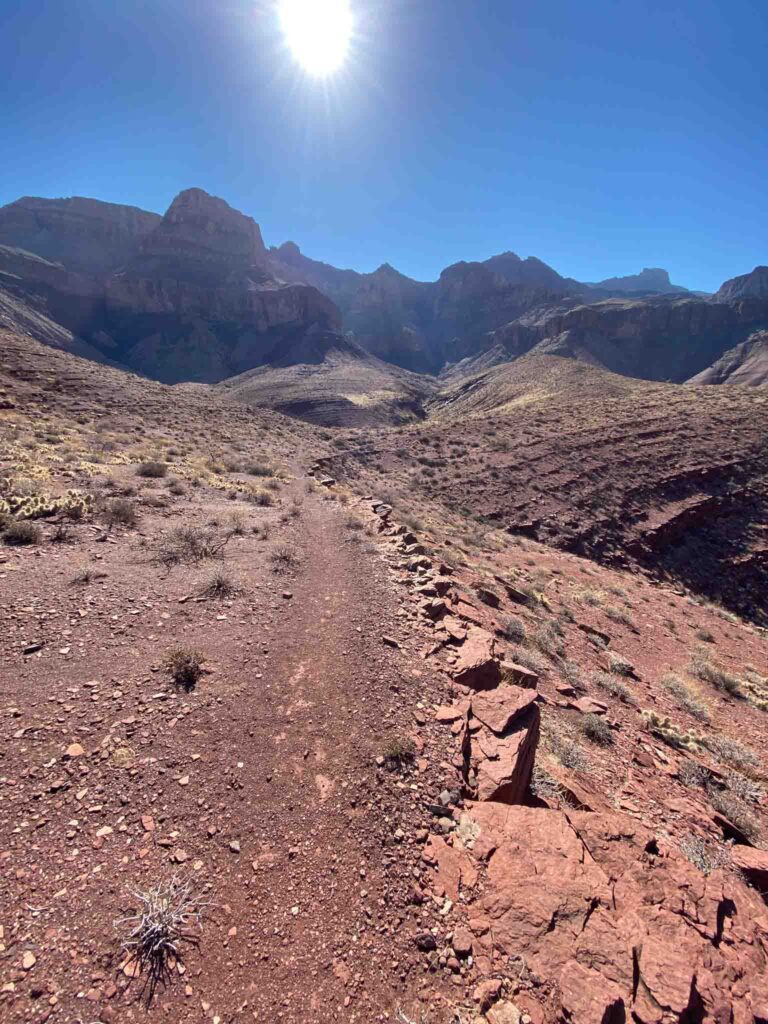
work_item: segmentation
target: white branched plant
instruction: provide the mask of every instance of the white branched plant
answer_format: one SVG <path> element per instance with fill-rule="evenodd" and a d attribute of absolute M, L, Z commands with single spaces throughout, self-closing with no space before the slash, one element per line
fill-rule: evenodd
<path fill-rule="evenodd" d="M 210 900 L 205 899 L 195 890 L 192 879 L 176 876 L 145 891 L 129 890 L 129 894 L 139 905 L 138 911 L 115 922 L 115 928 L 131 929 L 122 944 L 137 975 L 144 976 L 150 1000 L 158 983 L 167 979 L 171 970 L 181 959 L 181 948 L 184 943 L 198 945 L 197 932 L 201 930 L 203 911 L 210 906 Z"/>

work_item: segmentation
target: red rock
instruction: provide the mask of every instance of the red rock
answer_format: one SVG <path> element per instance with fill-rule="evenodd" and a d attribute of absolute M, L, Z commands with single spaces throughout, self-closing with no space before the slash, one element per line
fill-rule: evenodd
<path fill-rule="evenodd" d="M 591 714 L 604 715 L 608 710 L 607 705 L 595 699 L 588 697 L 583 697 L 573 702 L 573 706 L 583 714 Z"/>
<path fill-rule="evenodd" d="M 735 845 L 731 851 L 731 857 L 735 866 L 741 870 L 749 881 L 763 894 L 768 894 L 768 852 L 741 845 Z"/>
<path fill-rule="evenodd" d="M 469 701 L 462 701 L 449 705 L 444 705 L 437 708 L 435 712 L 435 719 L 439 722 L 447 724 L 458 720 L 466 715 L 469 705 Z"/>
<path fill-rule="evenodd" d="M 471 932 L 465 926 L 458 926 L 454 931 L 452 944 L 453 948 L 458 956 L 465 957 L 471 954 L 473 946 L 473 940 Z"/>
<path fill-rule="evenodd" d="M 74 759 L 83 756 L 85 752 L 84 748 L 78 743 L 73 743 L 66 748 L 65 756 L 70 759 Z"/>
<path fill-rule="evenodd" d="M 498 998 L 501 992 L 502 983 L 499 979 L 493 978 L 480 982 L 473 991 L 473 999 L 480 1005 L 480 1009 L 484 1011 Z"/>
<path fill-rule="evenodd" d="M 528 707 L 514 719 L 509 729 L 501 736 L 484 726 L 472 734 L 471 728 L 465 735 L 464 747 L 468 752 L 469 767 L 475 772 L 477 798 L 482 801 L 491 800 L 503 803 L 519 803 L 525 798 L 531 777 L 539 733 L 540 713 L 536 703 L 529 703 Z M 521 691 L 530 695 L 535 691 Z"/>
<path fill-rule="evenodd" d="M 513 686 L 502 686 L 494 690 L 484 691 L 472 697 L 471 704 L 472 713 L 480 722 L 499 735 L 505 733 L 536 699 L 536 691 Z"/>
<path fill-rule="evenodd" d="M 155 828 L 154 818 L 150 815 L 146 814 L 141 816 L 141 824 L 145 832 L 153 832 Z"/>
<path fill-rule="evenodd" d="M 460 649 L 454 671 L 454 677 L 458 683 L 477 689 L 490 689 L 498 685 L 501 678 L 500 664 L 495 657 L 495 641 L 493 636 L 484 630 L 470 627 L 466 639 Z"/>
<path fill-rule="evenodd" d="M 506 681 L 510 682 L 518 686 L 533 689 L 537 688 L 539 680 L 538 674 L 529 669 L 512 662 L 504 661 L 502 665 L 503 674 Z"/>

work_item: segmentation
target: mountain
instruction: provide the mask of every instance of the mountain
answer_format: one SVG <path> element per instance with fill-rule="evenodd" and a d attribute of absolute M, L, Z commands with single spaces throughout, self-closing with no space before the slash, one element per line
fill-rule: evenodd
<path fill-rule="evenodd" d="M 668 271 L 660 268 L 645 268 L 638 274 L 610 278 L 594 283 L 589 286 L 598 290 L 625 293 L 632 293 L 636 292 L 662 294 L 686 293 L 689 289 L 670 283 Z"/>
<path fill-rule="evenodd" d="M 759 386 L 768 384 L 768 331 L 761 331 L 753 334 L 745 341 L 731 348 L 709 367 L 690 379 L 687 383 L 708 385 L 727 384 L 735 384 L 751 386 Z"/>
<path fill-rule="evenodd" d="M 54 262 L 61 262 L 71 269 L 101 274 L 118 268 L 135 255 L 141 242 L 161 221 L 160 216 L 134 207 L 79 197 L 52 199 L 25 197 L 0 208 L 0 243 L 29 251 Z"/>
<path fill-rule="evenodd" d="M 768 266 L 756 266 L 752 272 L 731 279 L 725 282 L 714 296 L 714 301 L 720 301 L 729 302 L 744 298 L 768 299 Z"/>
<path fill-rule="evenodd" d="M 142 232 L 132 234 L 130 246 L 123 234 L 115 246 L 109 233 L 99 235 L 107 273 L 93 271 L 94 248 L 89 248 L 87 261 L 80 247 L 72 244 L 71 219 L 50 220 L 45 240 L 48 250 L 63 256 L 61 262 L 53 262 L 6 245 L 0 253 L 0 286 L 16 302 L 37 310 L 72 334 L 71 349 L 142 373 L 168 383 L 182 381 L 215 382 L 267 361 L 277 347 L 313 328 L 335 331 L 340 327 L 340 313 L 331 300 L 310 285 L 280 283 L 272 277 L 258 224 L 223 201 L 196 188 L 179 193 L 162 219 L 152 216 L 149 222 L 128 218 L 131 224 L 142 223 Z M 7 207 L 0 211 L 0 242 L 20 234 L 8 228 Z M 45 330 L 36 336 L 45 341 Z M 122 212 L 117 221 L 126 222 Z"/>

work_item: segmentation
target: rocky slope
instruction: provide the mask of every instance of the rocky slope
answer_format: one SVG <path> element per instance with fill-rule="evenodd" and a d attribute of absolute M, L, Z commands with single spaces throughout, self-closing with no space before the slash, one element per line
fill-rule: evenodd
<path fill-rule="evenodd" d="M 761 331 L 753 334 L 745 341 L 730 349 L 711 366 L 690 379 L 689 384 L 737 384 L 751 386 L 759 386 L 768 384 L 768 332 Z"/>
<path fill-rule="evenodd" d="M 503 411 L 475 392 L 443 398 L 439 419 L 392 430 L 321 431 L 269 411 L 250 410 L 200 385 L 164 386 L 5 332 L 0 339 L 0 684 L 5 695 L 0 720 L 0 1015 L 4 1022 L 265 1020 L 296 1024 L 380 1024 L 384 1021 L 489 1024 L 763 1024 L 768 1017 L 767 633 L 673 582 L 654 579 L 631 562 L 613 567 L 509 531 L 501 518 L 478 519 L 481 499 L 506 495 L 509 518 L 535 515 L 538 500 L 564 512 L 592 492 L 622 520 L 611 486 L 647 485 L 681 469 L 705 486 L 726 460 L 746 462 L 764 427 L 764 396 L 757 388 L 685 388 L 634 381 L 570 360 L 531 356 L 490 372 Z M 175 882 L 188 885 L 189 928 L 161 969 L 128 944 L 144 897 Z M 197 658 L 196 678 L 173 677 L 180 653 Z M 676 527 L 696 540 L 701 524 L 681 518 Z M 595 530 L 611 526 L 592 508 Z"/>
<path fill-rule="evenodd" d="M 768 323 L 768 301 L 752 298 L 731 302 L 716 302 L 698 298 L 669 296 L 638 299 L 611 299 L 594 303 L 534 311 L 496 331 L 487 339 L 487 348 L 500 347 L 512 358 L 534 349 L 543 354 L 568 356 L 632 377 L 644 379 L 683 382 L 709 365 L 725 351 Z"/>
<path fill-rule="evenodd" d="M 272 409 L 312 423 L 338 427 L 389 426 L 425 419 L 426 405 L 437 388 L 431 378 L 404 370 L 373 357 L 354 342 L 335 332 L 304 332 L 299 343 L 294 345 L 281 344 L 268 358 L 268 365 L 249 370 L 217 385 L 216 390 L 247 405 Z"/>

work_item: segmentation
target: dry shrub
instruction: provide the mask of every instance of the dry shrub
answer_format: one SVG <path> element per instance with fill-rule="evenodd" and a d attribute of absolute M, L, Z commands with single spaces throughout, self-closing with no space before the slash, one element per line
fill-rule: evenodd
<path fill-rule="evenodd" d="M 168 651 L 163 660 L 163 667 L 171 676 L 175 684 L 188 691 L 193 689 L 202 675 L 205 658 L 200 652 L 189 648 L 179 647 Z"/>

